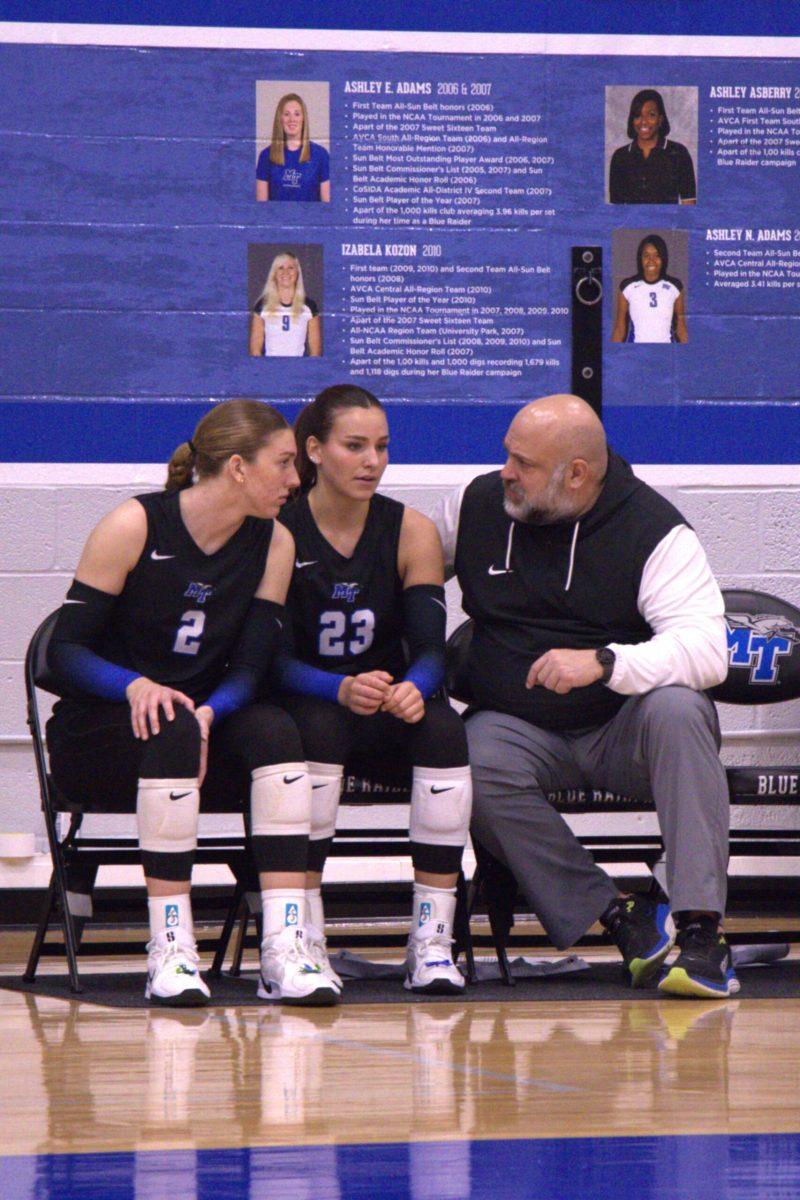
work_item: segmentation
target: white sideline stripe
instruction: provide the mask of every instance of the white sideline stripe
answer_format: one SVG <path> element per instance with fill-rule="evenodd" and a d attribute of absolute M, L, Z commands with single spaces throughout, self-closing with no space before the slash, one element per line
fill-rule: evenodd
<path fill-rule="evenodd" d="M 0 22 L 0 42 L 7 43 L 192 48 L 231 50 L 346 50 L 372 52 L 393 52 L 485 54 L 522 54 L 690 57 L 790 58 L 800 56 L 800 37 L 774 37 L 619 34 L 570 34 L 416 31 L 286 29 L 19 22 Z"/>
<path fill-rule="evenodd" d="M 97 489 L 124 487 L 163 487 L 166 464 L 41 463 L 0 463 L 0 488 L 37 487 L 90 486 Z M 655 487 L 674 486 L 703 488 L 748 487 L 776 489 L 782 487 L 800 487 L 800 465 L 794 464 L 634 464 L 633 468 L 638 477 Z M 382 480 L 382 489 L 400 487 L 457 487 L 477 476 L 499 468 L 501 462 L 480 464 L 390 464 Z"/>

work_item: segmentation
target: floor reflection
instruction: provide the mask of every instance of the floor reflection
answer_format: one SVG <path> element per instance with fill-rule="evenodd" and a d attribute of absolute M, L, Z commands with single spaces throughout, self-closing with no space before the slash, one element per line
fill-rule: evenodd
<path fill-rule="evenodd" d="M 20 1078 L 3 1088 L 15 1101 L 3 1109 L 5 1152 L 20 1156 L 0 1159 L 0 1198 L 22 1200 L 315 1200 L 511 1198 L 701 1200 L 706 1196 L 752 1200 L 769 1192 L 772 1200 L 800 1196 L 797 1020 L 793 1004 L 643 1001 L 564 1004 L 538 1002 L 348 1006 L 319 1011 L 268 1007 L 193 1011 L 115 1010 L 26 996 L 18 1014 L 28 1027 L 13 1038 Z M 788 1071 L 762 1050 L 783 1040 Z M 785 1135 L 747 1136 L 779 1128 Z"/>

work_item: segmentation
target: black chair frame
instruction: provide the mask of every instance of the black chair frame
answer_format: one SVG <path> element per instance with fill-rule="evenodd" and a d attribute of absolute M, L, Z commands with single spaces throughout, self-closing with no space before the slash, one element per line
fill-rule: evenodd
<path fill-rule="evenodd" d="M 25 679 L 28 727 L 32 738 L 42 808 L 52 863 L 51 875 L 23 979 L 33 981 L 42 954 L 48 951 L 44 941 L 55 918 L 61 929 L 71 989 L 75 994 L 82 991 L 77 962 L 84 928 L 91 906 L 91 896 L 99 866 L 139 864 L 140 855 L 136 838 L 84 837 L 80 833 L 86 813 L 61 794 L 50 775 L 37 694 L 38 689 L 58 694 L 57 685 L 46 665 L 47 648 L 57 616 L 57 610 L 42 621 L 31 639 L 25 659 Z M 241 901 L 251 883 L 253 870 L 247 844 L 247 806 L 242 836 L 206 836 L 199 839 L 195 862 L 204 863 L 223 863 L 230 869 L 236 882 L 210 972 L 213 977 L 220 974 Z M 131 948 L 127 942 L 104 943 L 104 953 L 119 953 Z M 62 835 L 59 826 L 60 817 L 68 817 L 68 827 Z"/>

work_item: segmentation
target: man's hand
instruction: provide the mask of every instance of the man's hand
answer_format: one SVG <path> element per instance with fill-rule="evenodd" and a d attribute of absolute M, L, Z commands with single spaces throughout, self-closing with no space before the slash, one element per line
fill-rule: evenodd
<path fill-rule="evenodd" d="M 358 715 L 370 715 L 377 712 L 388 696 L 393 677 L 385 671 L 377 670 L 353 676 L 347 676 L 339 687 L 338 702 L 342 705 Z"/>
<path fill-rule="evenodd" d="M 526 689 L 539 685 L 560 694 L 566 694 L 574 688 L 587 686 L 602 679 L 603 667 L 598 661 L 594 650 L 553 649 L 547 652 L 535 661 L 529 669 L 526 679 Z"/>
<path fill-rule="evenodd" d="M 410 679 L 399 683 L 390 688 L 388 698 L 382 703 L 382 709 L 407 723 L 412 724 L 416 723 L 423 718 L 425 711 L 425 702 L 416 685 Z"/>

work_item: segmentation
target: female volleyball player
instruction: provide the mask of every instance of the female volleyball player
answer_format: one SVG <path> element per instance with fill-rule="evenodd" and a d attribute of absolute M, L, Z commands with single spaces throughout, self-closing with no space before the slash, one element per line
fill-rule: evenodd
<path fill-rule="evenodd" d="M 357 386 L 341 385 L 327 388 L 301 412 L 295 425 L 301 493 L 280 515 L 295 537 L 296 561 L 286 609 L 293 654 L 279 663 L 280 682 L 294 694 L 286 703 L 300 730 L 312 780 L 312 810 L 307 882 L 307 931 L 320 966 L 339 985 L 326 956 L 320 881 L 334 830 L 345 764 L 356 747 L 360 758 L 389 759 L 404 756 L 413 769 L 410 824 L 411 852 L 415 876 L 412 928 L 408 943 L 406 987 L 423 992 L 460 992 L 464 982 L 451 953 L 456 881 L 470 818 L 471 784 L 464 730 L 460 717 L 437 692 L 443 680 L 445 623 L 442 552 L 435 526 L 424 515 L 376 492 L 388 460 L 388 429 L 385 411 L 375 396 Z"/>
<path fill-rule="evenodd" d="M 297 729 L 282 709 L 252 703 L 279 632 L 294 551 L 291 535 L 273 520 L 297 481 L 294 436 L 281 415 L 263 403 L 237 399 L 218 404 L 200 421 L 190 441 L 179 446 L 169 463 L 166 490 L 127 500 L 101 520 L 88 539 L 52 637 L 49 660 L 64 688 L 47 729 L 51 766 L 58 788 L 83 806 L 129 811 L 134 802 L 149 903 L 150 933 L 146 995 L 154 1004 L 204 1005 L 210 993 L 199 972 L 190 901 L 190 881 L 201 793 L 212 808 L 214 796 L 237 787 L 250 796 L 254 854 L 262 889 L 265 937 L 274 974 L 275 934 L 283 934 L 287 918 L 282 888 L 304 882 L 312 793 Z M 282 993 L 301 1003 L 333 1003 L 337 994 L 306 954 L 301 921 L 295 921 L 279 947 Z"/>
<path fill-rule="evenodd" d="M 664 238 L 651 233 L 641 240 L 637 249 L 637 274 L 622 281 L 617 297 L 617 304 L 612 335 L 613 342 L 652 343 L 688 342 L 684 290 L 682 281 L 667 274 L 668 251 Z"/>
<path fill-rule="evenodd" d="M 301 264 L 291 252 L 276 256 L 271 265 L 264 288 L 255 305 L 251 318 L 249 351 L 251 356 L 277 357 L 320 356 L 322 352 L 321 316 L 314 301 L 305 295 Z"/>
<path fill-rule="evenodd" d="M 303 99 L 295 93 L 288 93 L 278 101 L 274 117 L 271 145 L 260 153 L 257 165 L 256 201 L 330 201 L 329 152 L 322 146 L 310 140 L 308 113 Z"/>

